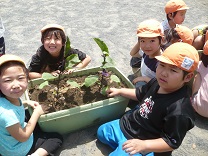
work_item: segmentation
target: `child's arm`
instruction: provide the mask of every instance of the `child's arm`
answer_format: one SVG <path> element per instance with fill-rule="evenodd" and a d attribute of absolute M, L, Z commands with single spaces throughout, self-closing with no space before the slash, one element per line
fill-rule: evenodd
<path fill-rule="evenodd" d="M 136 78 L 131 82 L 134 84 L 138 82 L 139 82 L 143 81 L 147 83 L 152 79 L 146 76 L 140 76 Z"/>
<path fill-rule="evenodd" d="M 41 78 L 42 76 L 42 74 L 41 73 L 33 72 L 29 72 L 29 78 L 32 79 Z"/>
<path fill-rule="evenodd" d="M 19 123 L 13 125 L 9 127 L 7 127 L 8 132 L 10 133 L 12 137 L 13 137 L 17 140 L 21 142 L 25 142 L 31 135 L 40 116 L 41 115 L 47 112 L 48 107 L 44 105 L 38 105 L 34 110 L 32 115 L 26 126 L 23 129 Z"/>
<path fill-rule="evenodd" d="M 160 153 L 161 152 L 166 152 L 174 150 L 161 138 L 157 139 L 147 140 L 133 139 L 127 140 L 123 145 L 123 150 L 124 150 L 128 153 L 132 155 L 138 153 L 143 153 L 156 152 Z"/>
<path fill-rule="evenodd" d="M 194 78 L 193 84 L 192 87 L 192 94 L 195 94 L 199 89 L 201 85 L 201 77 L 200 73 L 197 73 Z"/>
<path fill-rule="evenodd" d="M 80 63 L 75 66 L 75 68 L 77 68 L 81 69 L 87 66 L 91 61 L 91 57 L 88 55 L 86 55 L 86 58 L 80 62 Z"/>
<path fill-rule="evenodd" d="M 133 57 L 141 57 L 139 54 L 140 47 L 140 43 L 138 41 L 135 46 L 134 46 L 130 52 L 130 55 Z"/>
<path fill-rule="evenodd" d="M 108 97 L 121 96 L 134 100 L 138 100 L 136 96 L 136 94 L 135 89 L 125 88 L 121 88 L 119 89 L 115 88 L 111 88 L 107 90 Z"/>

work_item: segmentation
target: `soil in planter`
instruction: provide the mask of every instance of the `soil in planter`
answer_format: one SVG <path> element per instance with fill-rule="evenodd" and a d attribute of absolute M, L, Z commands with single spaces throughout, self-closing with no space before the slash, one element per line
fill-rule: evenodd
<path fill-rule="evenodd" d="M 50 82 L 50 85 L 46 86 L 42 89 L 38 89 L 38 85 L 33 87 L 33 89 L 29 89 L 29 96 L 31 100 L 33 100 L 37 101 L 41 104 L 45 104 L 51 107 L 50 112 L 52 112 L 67 109 L 78 106 L 103 100 L 108 98 L 107 96 L 100 93 L 101 89 L 101 81 L 104 86 L 115 87 L 115 88 L 128 87 L 122 82 L 118 83 L 110 80 L 111 70 L 108 77 L 103 77 L 103 80 L 102 77 L 102 73 L 100 72 L 95 73 L 94 75 L 98 75 L 99 79 L 93 86 L 89 87 L 83 86 L 79 88 L 72 87 L 68 84 L 65 82 L 69 79 L 75 81 L 79 84 L 82 84 L 87 76 L 69 77 L 61 79 L 59 85 L 59 93 L 57 97 L 57 85 L 58 81 L 57 80 L 53 81 Z"/>

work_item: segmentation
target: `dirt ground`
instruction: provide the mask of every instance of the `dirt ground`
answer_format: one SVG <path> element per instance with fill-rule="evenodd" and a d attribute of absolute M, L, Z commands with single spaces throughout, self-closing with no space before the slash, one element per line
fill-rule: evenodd
<path fill-rule="evenodd" d="M 100 66 L 102 61 L 101 51 L 92 38 L 97 37 L 103 40 L 108 46 L 111 56 L 116 61 L 116 66 L 123 74 L 127 76 L 132 73 L 129 65 L 130 57 L 129 53 L 131 49 L 137 41 L 136 34 L 136 29 L 139 23 L 148 18 L 154 18 L 160 21 L 166 18 L 165 16 L 164 7 L 167 1 L 168 0 L 136 0 L 138 1 L 128 0 L 123 1 L 117 0 L 112 0 L 108 1 L 102 0 L 61 0 L 57 1 L 53 0 L 33 0 L 29 1 L 23 0 L 1 0 L 0 3 L 1 9 L 0 16 L 1 16 L 6 30 L 5 35 L 6 49 L 6 53 L 16 54 L 23 58 L 27 65 L 30 61 L 31 57 L 36 51 L 41 44 L 40 37 L 40 29 L 45 25 L 51 23 L 57 23 L 63 26 L 71 41 L 72 47 L 77 48 L 91 56 L 92 60 L 88 67 Z M 57 153 L 56 155 L 65 156 L 101 156 L 110 154 L 111 149 L 98 142 L 96 138 L 96 131 L 98 126 L 88 128 L 64 136 L 64 143 L 62 147 Z M 208 156 L 208 150 L 207 146 L 208 138 L 208 119 L 196 115 L 196 126 L 188 132 L 180 148 L 174 151 L 173 156 Z M 208 19 L 208 0 L 184 0 L 190 8 L 187 12 L 184 24 L 190 28 L 192 28 L 197 25 L 207 23 Z"/>

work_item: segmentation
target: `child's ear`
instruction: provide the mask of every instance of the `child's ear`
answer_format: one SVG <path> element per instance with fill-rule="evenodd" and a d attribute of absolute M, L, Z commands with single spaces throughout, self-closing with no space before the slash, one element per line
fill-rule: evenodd
<path fill-rule="evenodd" d="M 187 82 L 189 82 L 194 76 L 195 75 L 194 72 L 192 72 L 188 73 L 184 78 L 184 81 Z"/>
<path fill-rule="evenodd" d="M 173 18 L 173 13 L 169 13 L 168 16 L 172 21 Z"/>

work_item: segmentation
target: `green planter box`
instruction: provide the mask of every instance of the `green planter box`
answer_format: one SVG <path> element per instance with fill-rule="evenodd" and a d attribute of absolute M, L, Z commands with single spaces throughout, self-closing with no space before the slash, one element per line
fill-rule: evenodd
<path fill-rule="evenodd" d="M 65 134 L 94 125 L 101 124 L 105 122 L 119 118 L 124 113 L 128 103 L 128 99 L 119 96 L 119 97 L 110 98 L 105 100 L 100 101 L 72 108 L 51 113 L 43 115 L 39 118 L 38 122 L 42 130 L 48 132 L 58 132 L 61 134 Z M 112 68 L 107 69 L 113 72 L 130 88 L 134 87 L 130 81 L 116 68 L 114 67 L 110 67 Z M 87 75 L 94 73 L 100 70 L 100 68 L 98 67 L 96 68 L 85 69 L 80 71 L 74 72 L 72 76 Z M 29 82 L 29 87 L 31 87 L 31 83 L 33 83 L 33 85 L 42 83 L 45 80 L 41 79 L 36 79 Z M 26 91 L 26 99 L 29 99 L 28 94 Z M 32 114 L 32 110 L 30 107 L 29 110 L 30 114 Z"/>

